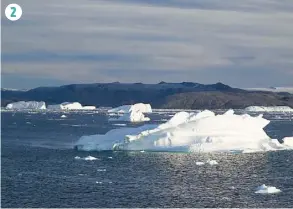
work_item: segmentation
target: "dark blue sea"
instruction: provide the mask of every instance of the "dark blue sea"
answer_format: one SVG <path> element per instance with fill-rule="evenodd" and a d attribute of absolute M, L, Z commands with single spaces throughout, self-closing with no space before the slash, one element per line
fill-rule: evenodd
<path fill-rule="evenodd" d="M 127 126 L 139 126 L 123 122 L 108 122 L 107 114 L 95 112 L 74 113 L 24 112 L 1 112 L 1 207 L 88 207 L 230 207 L 293 207 L 293 151 L 285 151 L 244 154 L 212 154 L 141 152 L 85 152 L 73 150 L 73 145 L 82 135 L 103 134 L 112 129 Z M 293 115 L 264 114 L 272 122 L 265 128 L 270 137 L 280 139 L 286 136 L 293 136 Z M 256 187 L 264 184 L 278 187 L 283 192 L 276 194 L 255 194 Z M 171 117 L 170 113 L 156 113 L 150 115 L 153 123 L 161 123 Z M 208 165 L 200 166 L 194 164 L 198 161 L 205 161 L 209 159 L 215 160 L 220 164 L 212 166 Z M 90 156 L 97 157 L 94 161 L 76 160 L 76 156 L 83 157 Z M 68 118 L 61 118 L 61 114 L 66 114 Z"/>

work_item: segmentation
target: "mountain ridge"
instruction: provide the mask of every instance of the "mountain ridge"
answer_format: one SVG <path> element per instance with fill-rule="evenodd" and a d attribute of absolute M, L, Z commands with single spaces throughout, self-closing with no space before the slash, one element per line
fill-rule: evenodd
<path fill-rule="evenodd" d="M 94 105 L 98 107 L 113 107 L 127 104 L 131 104 L 140 102 L 149 103 L 155 108 L 171 108 L 194 109 L 202 109 L 241 108 L 252 105 L 267 106 L 273 106 L 284 105 L 293 107 L 293 94 L 282 92 L 248 91 L 242 89 L 234 88 L 220 82 L 213 84 L 203 84 L 192 82 L 170 83 L 163 81 L 157 84 L 129 83 L 118 83 L 120 82 L 108 83 L 78 84 L 72 84 L 55 87 L 39 87 L 25 91 L 1 89 L 1 106 L 5 106 L 9 103 L 17 101 L 43 101 L 47 104 L 56 104 L 64 102 L 79 102 L 83 105 Z"/>

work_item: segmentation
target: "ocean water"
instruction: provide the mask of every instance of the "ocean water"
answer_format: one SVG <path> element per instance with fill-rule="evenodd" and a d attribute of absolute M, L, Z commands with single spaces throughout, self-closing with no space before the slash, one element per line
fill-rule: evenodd
<path fill-rule="evenodd" d="M 139 126 L 123 122 L 108 122 L 106 114 L 94 112 L 78 113 L 66 113 L 2 112 L 1 131 L 1 207 L 133 207 L 293 207 L 293 151 L 285 151 L 245 154 L 216 154 L 129 152 L 83 152 L 74 150 L 73 145 L 81 135 L 102 134 L 114 128 L 121 128 L 127 126 Z M 265 114 L 265 118 L 271 119 L 271 123 L 265 128 L 270 137 L 280 139 L 284 137 L 293 135 L 293 114 Z M 274 186 L 283 191 L 277 194 L 255 194 L 256 187 L 264 184 Z M 175 113 L 169 112 L 159 112 L 150 115 L 153 123 L 162 123 Z M 210 159 L 215 160 L 220 164 L 199 166 L 194 163 L 201 161 L 206 161 Z M 88 161 L 81 159 L 75 159 L 76 155 L 82 158 L 89 156 L 97 157 L 96 160 Z M 66 114 L 67 118 L 61 118 L 62 114 Z"/>

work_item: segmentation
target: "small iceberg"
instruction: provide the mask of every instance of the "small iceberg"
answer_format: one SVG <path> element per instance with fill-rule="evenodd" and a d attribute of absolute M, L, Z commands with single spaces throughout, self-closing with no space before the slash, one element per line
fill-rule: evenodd
<path fill-rule="evenodd" d="M 131 105 L 125 105 L 121 106 L 108 110 L 108 113 L 126 113 L 135 112 L 148 113 L 152 113 L 152 109 L 150 104 L 138 103 L 137 104 Z"/>
<path fill-rule="evenodd" d="M 136 111 L 137 112 L 133 111 L 129 113 L 126 113 L 118 118 L 119 119 L 108 119 L 111 121 L 122 121 L 137 122 L 141 122 L 150 121 L 150 118 L 146 117 L 145 116 L 142 112 Z"/>
<path fill-rule="evenodd" d="M 217 161 L 213 160 L 208 160 L 207 163 L 211 165 L 217 165 L 219 163 Z"/>
<path fill-rule="evenodd" d="M 82 158 L 78 156 L 77 155 L 74 159 L 78 160 L 82 160 L 91 161 L 99 159 L 92 156 L 89 156 Z"/>
<path fill-rule="evenodd" d="M 196 162 L 196 165 L 200 166 L 206 164 L 203 162 Z"/>
<path fill-rule="evenodd" d="M 267 186 L 264 184 L 258 187 L 257 188 L 255 192 L 255 193 L 262 194 L 272 194 L 281 192 L 281 190 L 276 188 L 277 187 Z"/>
<path fill-rule="evenodd" d="M 104 182 L 96 181 L 96 184 L 102 184 Z"/>
<path fill-rule="evenodd" d="M 61 118 L 67 118 L 67 116 L 66 115 L 62 115 Z"/>

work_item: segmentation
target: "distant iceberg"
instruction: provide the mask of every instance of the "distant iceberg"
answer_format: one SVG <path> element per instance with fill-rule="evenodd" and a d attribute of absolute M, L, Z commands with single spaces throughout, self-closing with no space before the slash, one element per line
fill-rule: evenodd
<path fill-rule="evenodd" d="M 152 113 L 152 109 L 150 104 L 138 103 L 137 104 L 131 105 L 127 105 L 119 106 L 119 107 L 108 110 L 108 113 L 126 113 L 135 112 L 148 113 Z"/>
<path fill-rule="evenodd" d="M 142 112 L 136 111 L 138 112 L 131 111 L 133 112 L 127 113 L 126 113 L 121 116 L 117 119 L 110 118 L 109 120 L 112 121 L 124 121 L 135 122 L 139 122 L 150 121 L 150 118 L 146 117 L 145 116 Z"/>
<path fill-rule="evenodd" d="M 83 108 L 81 104 L 77 102 L 69 103 L 71 102 L 65 102 L 60 104 L 54 105 L 48 105 L 47 109 L 52 110 L 79 110 Z"/>
<path fill-rule="evenodd" d="M 257 188 L 255 192 L 255 193 L 262 194 L 271 194 L 280 193 L 281 191 L 281 190 L 276 188 L 276 187 L 271 186 L 267 186 L 264 184 L 258 187 Z"/>
<path fill-rule="evenodd" d="M 268 125 L 270 121 L 259 116 L 253 117 L 247 114 L 241 115 L 235 115 L 232 109 L 223 114 L 215 115 L 213 111 L 206 110 L 199 113 L 194 113 L 180 112 L 176 114 L 168 121 L 160 125 L 150 124 L 135 128 L 124 128 L 111 130 L 104 135 L 93 135 L 81 137 L 77 142 L 75 147 L 79 150 L 84 150 L 88 151 L 97 150 L 135 150 L 158 151 L 174 151 L 197 152 L 252 152 L 289 149 L 293 148 L 287 143 L 281 144 L 276 140 L 270 138 L 265 132 L 263 128 Z"/>
<path fill-rule="evenodd" d="M 46 106 L 45 102 L 41 101 L 42 102 L 34 101 L 21 101 L 17 102 L 11 103 L 6 106 L 6 109 L 23 110 L 27 109 L 34 110 L 45 110 L 46 108 Z"/>
<path fill-rule="evenodd" d="M 287 106 L 252 106 L 245 108 L 246 111 L 251 112 L 293 112 L 293 109 L 291 107 Z"/>
<path fill-rule="evenodd" d="M 120 121 L 139 122 L 150 121 L 150 118 L 146 117 L 145 116 L 143 113 L 151 113 L 152 111 L 150 104 L 136 103 L 138 104 L 130 105 L 126 105 L 122 106 L 109 110 L 108 109 L 108 113 L 115 116 L 117 114 L 121 116 L 118 118 L 111 118 L 108 120 L 113 121 Z"/>
<path fill-rule="evenodd" d="M 97 108 L 94 106 L 83 106 L 82 109 L 85 110 L 95 110 Z"/>

